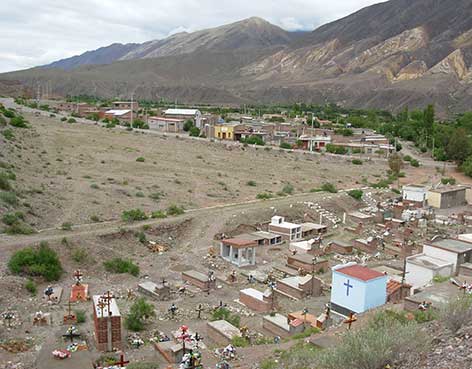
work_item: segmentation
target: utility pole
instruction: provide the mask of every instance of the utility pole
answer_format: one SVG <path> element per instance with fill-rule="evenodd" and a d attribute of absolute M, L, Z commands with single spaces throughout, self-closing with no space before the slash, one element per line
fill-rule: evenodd
<path fill-rule="evenodd" d="M 130 122 L 132 128 L 133 126 L 133 108 L 134 92 L 132 92 L 131 95 L 131 117 Z"/>

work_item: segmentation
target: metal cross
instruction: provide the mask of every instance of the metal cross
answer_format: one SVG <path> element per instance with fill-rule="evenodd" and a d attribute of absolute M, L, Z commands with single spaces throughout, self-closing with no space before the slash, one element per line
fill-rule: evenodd
<path fill-rule="evenodd" d="M 198 313 L 198 319 L 201 319 L 201 313 L 204 309 L 203 310 L 202 304 L 199 304 L 197 309 L 196 310 Z"/>
<path fill-rule="evenodd" d="M 80 285 L 80 284 L 82 280 L 83 275 L 81 271 L 80 270 L 76 270 L 73 275 L 76 280 L 76 285 Z"/>
<path fill-rule="evenodd" d="M 124 355 L 122 352 L 120 355 L 120 361 L 116 361 L 113 365 L 119 365 L 120 367 L 124 367 L 125 365 L 129 363 L 129 361 L 125 361 L 124 359 Z"/>

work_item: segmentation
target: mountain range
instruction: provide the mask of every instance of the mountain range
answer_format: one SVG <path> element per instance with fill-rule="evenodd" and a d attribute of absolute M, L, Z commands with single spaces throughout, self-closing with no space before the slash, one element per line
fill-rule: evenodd
<path fill-rule="evenodd" d="M 21 71 L 2 74 L 0 80 L 18 80 L 30 87 L 48 81 L 56 94 L 81 94 L 127 98 L 133 91 L 138 98 L 153 99 L 163 98 L 185 102 L 240 104 L 245 103 L 330 102 L 361 108 L 381 108 L 395 111 L 406 106 L 412 108 L 434 103 L 443 114 L 472 110 L 472 0 L 392 0 L 362 9 L 346 17 L 322 26 L 311 32 L 288 32 L 262 19 L 255 17 L 219 27 L 190 33 L 179 33 L 162 40 L 149 41 L 142 44 L 115 44 L 43 66 Z"/>

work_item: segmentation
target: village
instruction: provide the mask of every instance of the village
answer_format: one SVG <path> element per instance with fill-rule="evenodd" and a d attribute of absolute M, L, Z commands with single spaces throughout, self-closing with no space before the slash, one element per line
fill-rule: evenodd
<path fill-rule="evenodd" d="M 231 140 L 245 142 L 249 138 L 260 137 L 263 143 L 293 150 L 301 157 L 313 152 L 329 167 L 347 165 L 361 168 L 370 181 L 353 180 L 351 188 L 341 180 L 299 194 L 289 182 L 277 196 L 258 196 L 231 203 L 224 195 L 221 203 L 187 209 L 174 206 L 148 215 L 137 210 L 123 212 L 122 219 L 48 228 L 35 234 L 3 237 L 3 251 L 5 258 L 3 288 L 12 292 L 0 300 L 0 369 L 85 368 L 259 368 L 279 350 L 291 350 L 300 344 L 318 350 L 327 350 L 337 346 L 345 333 L 363 326 L 372 314 L 379 311 L 394 311 L 414 317 L 432 316 L 457 297 L 472 294 L 472 188 L 467 184 L 458 184 L 433 167 L 419 169 L 410 163 L 404 175 L 387 170 L 392 179 L 384 185 L 366 185 L 373 180 L 383 181 L 380 173 L 398 149 L 385 137 L 367 129 L 353 129 L 347 136 L 330 128 L 312 128 L 309 123 L 258 123 L 240 115 L 238 123 L 225 122 L 189 109 L 166 109 L 161 115 L 145 117 L 138 113 L 138 102 L 116 102 L 107 110 L 80 110 L 83 104 L 58 106 L 59 111 L 70 113 L 71 109 L 84 118 L 83 124 L 93 122 L 91 114 L 100 114 L 103 125 L 116 119 L 125 127 L 141 117 L 150 128 L 123 132 L 128 146 L 132 135 L 139 138 L 138 145 L 157 138 L 144 134 L 153 131 L 168 135 L 186 135 L 184 128 L 188 121 L 203 134 L 198 144 L 234 157 L 240 149 L 246 156 L 245 147 L 231 148 Z M 63 270 L 49 279 L 25 278 L 33 266 L 15 265 L 15 256 L 30 253 L 54 254 Z M 19 107 L 43 133 L 50 128 L 68 136 L 71 130 L 49 112 Z M 354 154 L 372 156 L 380 160 L 358 165 L 351 159 Z M 88 133 L 104 132 L 103 127 L 85 124 L 77 129 Z M 254 181 L 242 179 L 249 190 L 263 181 L 256 175 Z M 344 148 L 337 155 L 322 157 L 332 147 Z M 275 155 L 265 150 L 259 154 L 256 140 L 251 155 Z M 175 136 L 171 144 L 192 147 Z M 24 289 L 30 281 L 36 292 L 27 295 Z M 283 160 L 302 161 L 298 156 L 293 159 L 278 158 L 277 169 Z M 334 122 L 318 121 L 318 125 L 332 127 Z M 217 172 L 216 178 L 226 178 L 228 174 Z"/>

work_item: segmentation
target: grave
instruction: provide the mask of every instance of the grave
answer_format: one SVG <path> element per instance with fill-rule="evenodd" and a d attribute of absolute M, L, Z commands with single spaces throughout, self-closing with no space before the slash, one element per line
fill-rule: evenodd
<path fill-rule="evenodd" d="M 240 291 L 239 298 L 239 302 L 243 304 L 252 310 L 259 312 L 268 312 L 272 310 L 274 302 L 272 294 L 269 288 L 264 293 L 255 289 L 251 288 L 247 288 Z"/>
<path fill-rule="evenodd" d="M 70 302 L 85 301 L 87 301 L 89 297 L 88 296 L 88 284 L 82 284 L 82 279 L 83 275 L 80 270 L 76 270 L 73 275 L 76 282 L 72 287 L 70 297 Z"/>
<path fill-rule="evenodd" d="M 275 314 L 267 315 L 263 317 L 263 328 L 275 336 L 279 336 L 285 338 L 295 334 L 303 332 L 305 328 L 304 325 L 303 320 L 296 319 L 291 321 L 288 320 L 286 316 L 277 313 Z"/>
<path fill-rule="evenodd" d="M 422 292 L 406 297 L 404 301 L 404 309 L 410 311 L 416 311 L 419 309 L 419 305 L 424 302 L 431 303 L 431 307 L 434 309 L 440 309 L 445 306 L 448 302 L 457 297 L 462 293 L 460 289 L 456 286 L 451 283 L 441 283 L 425 288 Z"/>
<path fill-rule="evenodd" d="M 289 250 L 295 253 L 302 254 L 309 254 L 313 256 L 319 256 L 324 254 L 324 250 L 321 244 L 320 240 L 311 239 L 309 240 L 295 242 L 291 242 L 289 246 Z"/>
<path fill-rule="evenodd" d="M 311 275 L 306 275 L 304 276 L 293 276 L 281 279 L 277 281 L 277 287 L 275 292 L 280 294 L 297 300 L 302 299 L 309 296 L 320 296 L 322 291 L 322 281 L 318 278 Z"/>
<path fill-rule="evenodd" d="M 258 241 L 251 239 L 230 238 L 232 239 L 225 239 L 220 242 L 220 256 L 225 260 L 239 267 L 251 266 L 256 264 L 256 248 L 259 246 Z"/>
<path fill-rule="evenodd" d="M 463 263 L 465 264 L 461 264 L 459 268 L 459 275 L 465 276 L 468 277 L 472 277 L 472 263 Z"/>
<path fill-rule="evenodd" d="M 207 292 L 212 289 L 216 288 L 216 280 L 211 278 L 208 274 L 206 275 L 200 272 L 192 270 L 182 272 L 182 280 L 183 280 L 191 285 L 195 286 L 201 289 L 202 291 Z"/>
<path fill-rule="evenodd" d="M 375 253 L 377 250 L 378 243 L 377 239 L 373 238 L 374 237 L 370 237 L 367 239 L 358 239 L 354 240 L 354 244 L 353 247 L 358 250 L 368 253 Z"/>
<path fill-rule="evenodd" d="M 332 252 L 344 255 L 352 254 L 353 250 L 353 246 L 350 243 L 339 240 L 334 240 L 330 242 L 329 243 L 329 252 Z"/>
<path fill-rule="evenodd" d="M 307 222 L 308 223 L 303 223 L 301 224 L 302 232 L 302 238 L 306 238 L 311 237 L 318 236 L 327 232 L 327 226 L 322 224 Z"/>
<path fill-rule="evenodd" d="M 48 286 L 44 292 L 43 296 L 42 298 L 44 302 L 51 304 L 58 304 L 60 303 L 63 291 L 62 287 L 58 287 L 58 286 L 54 287 Z"/>
<path fill-rule="evenodd" d="M 296 311 L 298 312 L 293 312 L 288 314 L 287 318 L 289 322 L 296 320 L 302 321 L 305 325 L 307 327 L 309 326 L 313 328 L 321 328 L 321 326 L 316 317 L 312 314 L 306 313 L 306 315 L 304 311 Z"/>
<path fill-rule="evenodd" d="M 241 337 L 241 333 L 239 329 L 228 322 L 224 320 L 219 320 L 215 321 L 207 322 L 207 336 L 214 342 L 219 345 L 226 345 L 231 343 L 234 337 Z"/>
<path fill-rule="evenodd" d="M 138 291 L 144 294 L 159 300 L 166 300 L 170 298 L 170 289 L 169 285 L 165 282 L 157 284 L 151 281 L 145 281 L 145 282 L 138 284 Z"/>
<path fill-rule="evenodd" d="M 321 271 L 326 272 L 329 268 L 329 261 L 326 259 L 319 259 L 308 254 L 297 254 L 288 256 L 287 262 L 287 266 L 296 269 L 301 269 L 308 273 L 312 273 L 313 272 L 318 273 Z"/>
<path fill-rule="evenodd" d="M 105 295 L 93 295 L 94 322 L 95 338 L 98 351 L 111 351 L 122 348 L 121 317 L 119 309 L 115 299 L 108 291 Z"/>
<path fill-rule="evenodd" d="M 166 361 L 170 364 L 176 364 L 181 362 L 183 357 L 183 346 L 181 343 L 177 343 L 173 341 L 166 341 L 162 342 L 156 342 L 155 345 L 156 350 L 159 351 Z M 186 348 L 186 352 L 190 351 L 190 349 Z"/>
<path fill-rule="evenodd" d="M 355 211 L 348 214 L 349 217 L 354 223 L 359 224 L 366 224 L 370 223 L 374 221 L 374 217 L 371 215 L 365 214 L 361 212 L 357 211 Z"/>

